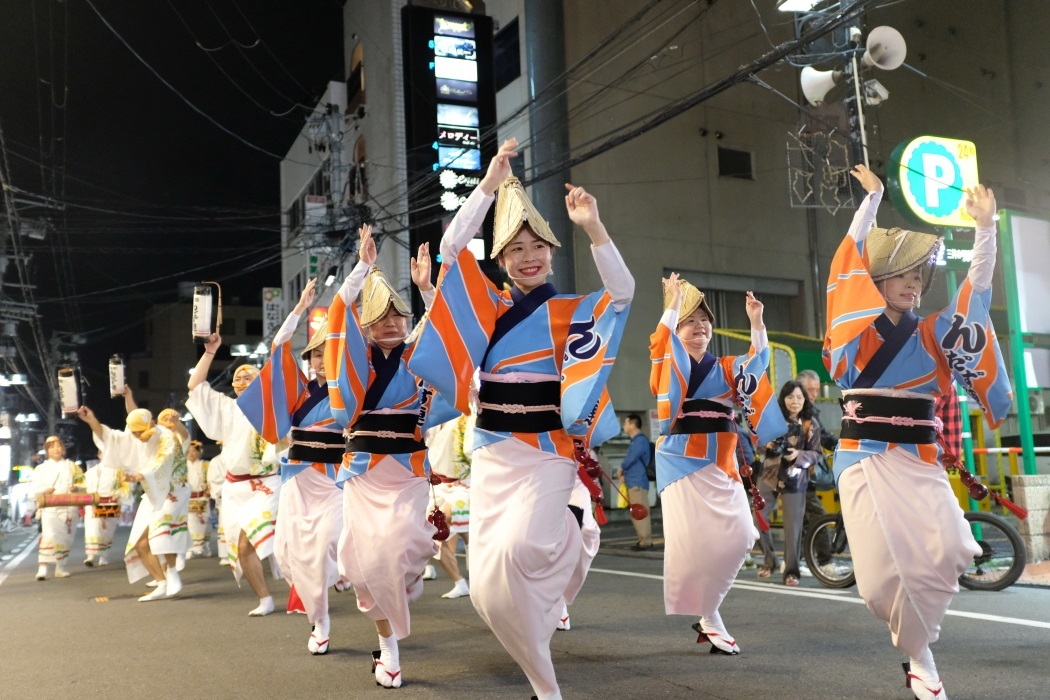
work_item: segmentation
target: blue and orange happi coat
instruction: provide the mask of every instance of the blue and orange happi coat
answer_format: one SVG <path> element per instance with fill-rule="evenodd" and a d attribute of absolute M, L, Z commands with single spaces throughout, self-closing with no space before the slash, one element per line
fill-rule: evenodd
<path fill-rule="evenodd" d="M 307 379 L 300 368 L 290 340 L 272 347 L 270 358 L 257 377 L 245 390 L 237 400 L 238 406 L 261 437 L 269 443 L 275 443 L 287 436 L 292 428 L 313 429 L 342 432 L 344 426 L 333 417 L 327 388 Z M 283 483 L 305 469 L 312 468 L 334 480 L 340 464 L 304 462 L 283 457 L 280 468 Z"/>
<path fill-rule="evenodd" d="M 437 395 L 432 387 L 409 371 L 408 363 L 417 351 L 416 343 L 402 344 L 385 356 L 379 347 L 369 342 L 361 326 L 357 305 L 347 304 L 338 293 L 329 308 L 329 329 L 325 349 L 325 364 L 332 415 L 338 423 L 352 427 L 363 413 L 387 409 L 400 412 L 410 412 L 416 414 L 415 439 L 421 442 L 426 429 L 456 417 L 457 413 Z M 354 452 L 345 454 L 337 479 L 341 481 L 365 473 L 388 455 L 418 476 L 430 474 L 426 450 L 410 453 L 389 455 Z"/>
<path fill-rule="evenodd" d="M 606 388 L 630 306 L 617 312 L 608 293 L 603 289 L 588 295 L 560 295 L 548 283 L 529 293 L 499 291 L 485 275 L 470 250 L 465 248 L 444 270 L 436 298 L 409 364 L 412 371 L 426 380 L 459 412 L 469 411 L 470 382 L 476 368 L 491 374 L 526 372 L 560 377 L 561 389 L 560 413 L 563 429 L 540 433 L 512 433 L 475 429 L 474 449 L 513 437 L 543 452 L 574 458 L 573 437 L 593 448 L 620 431 Z M 497 334 L 497 322 L 509 314 L 502 325 L 501 332 Z"/>
<path fill-rule="evenodd" d="M 1009 411 L 1013 396 L 998 342 L 989 314 L 992 290 L 977 292 L 968 276 L 944 311 L 917 320 L 916 328 L 871 388 L 904 391 L 936 398 L 951 390 L 953 379 L 961 385 L 971 400 L 983 410 L 990 428 L 998 427 Z M 844 390 L 852 389 L 860 374 L 885 341 L 875 326 L 887 303 L 869 274 L 863 243 L 846 236 L 832 262 L 827 291 L 828 325 L 823 348 L 824 363 L 834 381 Z M 937 464 L 940 451 L 939 444 L 895 444 L 872 440 L 843 439 L 839 443 L 834 462 L 836 478 L 848 467 L 869 456 L 885 453 L 897 447 L 910 452 L 928 464 Z"/>
<path fill-rule="evenodd" d="M 651 361 L 650 390 L 656 398 L 660 437 L 657 442 L 657 489 L 661 491 L 672 483 L 702 468 L 715 465 L 731 478 L 739 481 L 736 452 L 738 436 L 736 432 L 671 434 L 672 427 L 686 400 L 705 399 L 725 404 L 730 403 L 741 408 L 751 431 L 763 445 L 787 432 L 787 425 L 766 374 L 770 355 L 768 346 L 758 353 L 752 346 L 747 354 L 735 357 L 715 357 L 708 352 L 700 362 L 694 361 L 674 331 L 678 319 L 676 314 L 666 314 L 650 338 L 650 357 Z"/>

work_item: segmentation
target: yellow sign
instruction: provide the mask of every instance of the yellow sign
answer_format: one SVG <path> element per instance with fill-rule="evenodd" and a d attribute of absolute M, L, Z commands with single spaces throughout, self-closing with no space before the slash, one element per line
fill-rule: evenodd
<path fill-rule="evenodd" d="M 888 176 L 891 198 L 900 211 L 916 221 L 946 227 L 975 227 L 975 222 L 965 213 L 965 190 L 979 184 L 975 144 L 969 141 L 929 136 L 922 136 L 897 146 L 891 155 Z"/>

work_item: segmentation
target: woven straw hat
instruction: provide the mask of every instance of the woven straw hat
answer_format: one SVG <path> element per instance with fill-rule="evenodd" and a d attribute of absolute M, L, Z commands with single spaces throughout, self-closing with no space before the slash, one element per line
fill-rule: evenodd
<path fill-rule="evenodd" d="M 683 320 L 693 313 L 698 308 L 702 309 L 708 316 L 713 326 L 715 323 L 715 316 L 706 302 L 704 293 L 694 286 L 685 280 L 679 279 L 678 284 L 681 289 L 682 300 L 679 316 L 679 321 Z M 669 308 L 671 301 L 669 293 L 665 291 L 664 296 L 664 309 Z"/>
<path fill-rule="evenodd" d="M 369 327 L 377 322 L 386 314 L 389 307 L 393 306 L 396 311 L 403 316 L 410 317 L 411 311 L 409 306 L 393 287 L 378 266 L 374 266 L 365 281 L 361 297 L 361 326 L 365 328 Z"/>
<path fill-rule="evenodd" d="M 871 229 L 865 243 L 865 252 L 869 272 L 873 281 L 878 282 L 895 276 L 920 266 L 923 283 L 922 292 L 927 292 L 932 282 L 935 269 L 935 264 L 943 239 L 936 235 L 897 228 L 886 229 L 877 227 Z"/>
<path fill-rule="evenodd" d="M 516 236 L 526 223 L 537 237 L 555 247 L 560 247 L 560 243 L 554 235 L 547 221 L 542 217 L 529 198 L 519 179 L 511 175 L 500 186 L 497 195 L 492 251 L 490 257 L 495 259 L 507 244 Z"/>
<path fill-rule="evenodd" d="M 305 360 L 309 359 L 311 351 L 324 345 L 328 332 L 328 323 L 326 318 L 319 327 L 315 330 L 311 339 L 301 353 L 301 359 Z"/>

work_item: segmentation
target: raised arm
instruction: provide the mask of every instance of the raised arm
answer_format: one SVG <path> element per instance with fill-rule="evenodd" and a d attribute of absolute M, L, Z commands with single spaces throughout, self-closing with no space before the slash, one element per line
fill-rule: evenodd
<path fill-rule="evenodd" d="M 206 380 L 209 371 L 216 352 L 222 343 L 221 335 L 216 334 L 211 334 L 205 343 L 205 350 L 193 371 L 188 382 L 187 387 L 191 391 Z"/>
<path fill-rule="evenodd" d="M 133 392 L 129 385 L 125 384 L 124 387 L 124 394 L 126 413 L 130 414 L 130 413 L 138 408 L 137 404 L 134 399 Z"/>
<path fill-rule="evenodd" d="M 96 417 L 92 410 L 86 406 L 81 406 L 77 412 L 78 417 L 90 427 L 94 435 L 100 439 L 103 439 L 103 427 Z"/>
<path fill-rule="evenodd" d="M 426 309 L 430 309 L 436 296 L 436 290 L 432 282 L 431 275 L 432 264 L 429 249 L 429 242 L 420 244 L 416 256 L 411 258 L 411 276 L 421 295 Z"/>
<path fill-rule="evenodd" d="M 359 230 L 360 241 L 359 246 L 359 261 L 340 287 L 338 293 L 344 304 L 348 307 L 352 305 L 359 295 L 363 287 L 365 279 L 374 265 L 377 257 L 377 249 L 372 234 L 372 227 L 366 223 Z"/>
<path fill-rule="evenodd" d="M 273 347 L 279 346 L 291 340 L 295 330 L 301 317 L 312 305 L 316 295 L 316 279 L 311 279 L 307 283 L 301 295 L 299 300 L 276 334 L 272 343 Z"/>
<path fill-rule="evenodd" d="M 982 185 L 967 191 L 965 204 L 967 212 L 975 221 L 976 225 L 972 262 L 968 272 L 968 277 L 976 292 L 982 292 L 990 289 L 995 265 L 996 251 L 996 226 L 994 217 L 996 212 L 996 202 L 993 190 Z"/>
<path fill-rule="evenodd" d="M 750 290 L 746 294 L 746 312 L 749 318 L 751 325 L 751 342 L 755 352 L 760 354 L 768 345 L 768 340 L 763 318 L 764 308 L 763 303 L 758 300 Z"/>
<path fill-rule="evenodd" d="M 511 138 L 503 143 L 495 157 L 491 160 L 485 176 L 460 208 L 442 237 L 440 251 L 442 264 L 451 264 L 479 230 L 486 214 L 494 201 L 495 192 L 503 181 L 512 174 L 510 159 L 517 156 L 517 139 Z"/>
<path fill-rule="evenodd" d="M 877 212 L 883 193 L 883 185 L 880 179 L 863 164 L 857 164 L 850 173 L 868 193 L 859 207 L 851 224 L 848 235 L 859 244 L 863 242 L 874 225 Z"/>
<path fill-rule="evenodd" d="M 565 199 L 568 216 L 574 223 L 582 228 L 591 241 L 593 256 L 600 276 L 606 289 L 612 298 L 614 310 L 621 311 L 627 307 L 633 297 L 635 281 L 611 239 L 599 216 L 596 198 L 582 188 L 566 183 L 568 193 Z"/>

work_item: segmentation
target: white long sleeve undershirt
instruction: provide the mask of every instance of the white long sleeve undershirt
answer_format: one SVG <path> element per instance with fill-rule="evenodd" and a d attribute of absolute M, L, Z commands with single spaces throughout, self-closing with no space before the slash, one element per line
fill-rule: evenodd
<path fill-rule="evenodd" d="M 878 191 L 869 193 L 864 199 L 858 209 L 851 224 L 848 234 L 855 242 L 860 243 L 864 241 L 875 223 L 878 208 L 884 191 L 880 190 Z"/>
<path fill-rule="evenodd" d="M 968 276 L 975 291 L 982 292 L 990 289 L 995 266 L 997 244 L 996 239 L 996 226 L 987 227 L 976 227 L 975 232 L 975 239 L 971 264 L 968 272 Z"/>
<path fill-rule="evenodd" d="M 297 326 L 301 316 L 293 311 L 286 319 L 275 335 L 273 342 L 274 347 L 280 346 L 291 339 Z"/>
<path fill-rule="evenodd" d="M 338 293 L 345 304 L 350 307 L 354 302 L 361 292 L 366 278 L 373 266 L 360 259 L 351 272 L 345 279 L 338 291 Z"/>

